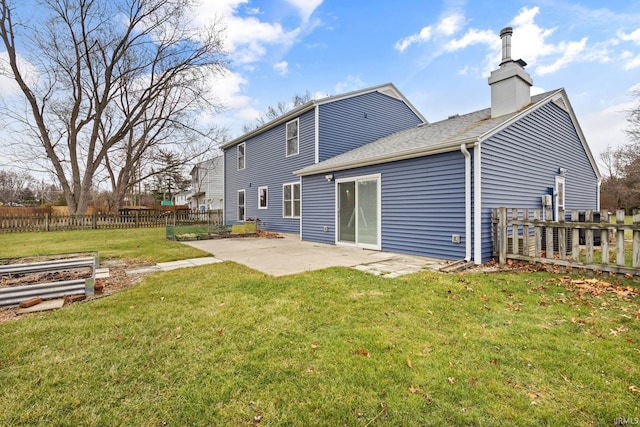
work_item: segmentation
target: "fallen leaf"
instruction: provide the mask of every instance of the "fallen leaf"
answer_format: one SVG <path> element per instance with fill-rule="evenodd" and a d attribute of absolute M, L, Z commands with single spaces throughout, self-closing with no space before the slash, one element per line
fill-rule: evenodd
<path fill-rule="evenodd" d="M 409 389 L 410 393 L 414 394 L 419 391 L 419 388 L 415 387 L 412 384 Z"/>
<path fill-rule="evenodd" d="M 629 391 L 637 393 L 640 393 L 640 388 L 634 385 L 628 387 Z"/>
<path fill-rule="evenodd" d="M 492 361 L 491 359 L 491 364 L 496 365 L 496 366 L 499 365 L 499 361 L 498 363 L 497 359 L 493 359 Z"/>
<path fill-rule="evenodd" d="M 540 395 L 536 393 L 527 393 L 527 396 L 531 399 L 535 399 L 539 397 L 540 397 Z"/>
<path fill-rule="evenodd" d="M 409 368 L 412 368 L 412 363 L 410 359 L 407 359 L 407 364 Z"/>
<path fill-rule="evenodd" d="M 223 331 L 223 329 L 219 329 L 218 331 L 217 329 L 217 334 L 218 336 L 222 336 L 223 334 L 224 329 Z"/>
<path fill-rule="evenodd" d="M 351 349 L 351 353 L 355 355 L 358 355 L 363 356 L 368 358 L 370 357 L 370 353 L 365 349 Z"/>
<path fill-rule="evenodd" d="M 475 386 L 477 381 L 476 378 L 471 377 L 470 379 L 469 377 L 469 381 L 470 385 Z"/>
<path fill-rule="evenodd" d="M 311 348 L 313 349 L 317 349 L 318 347 L 318 345 L 314 343 L 315 344 L 311 344 Z"/>
<path fill-rule="evenodd" d="M 454 368 L 454 366 L 455 366 L 453 362 L 449 361 L 449 364 L 450 368 Z"/>
<path fill-rule="evenodd" d="M 455 380 L 455 378 L 453 377 L 448 377 L 447 379 L 449 383 L 454 384 Z"/>

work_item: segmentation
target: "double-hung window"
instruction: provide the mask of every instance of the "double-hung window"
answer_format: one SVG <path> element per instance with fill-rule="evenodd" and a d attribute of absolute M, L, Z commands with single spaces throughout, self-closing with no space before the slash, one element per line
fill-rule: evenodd
<path fill-rule="evenodd" d="M 288 218 L 299 218 L 301 211 L 301 204 L 300 183 L 290 183 L 283 185 L 283 217 Z"/>
<path fill-rule="evenodd" d="M 242 170 L 245 169 L 245 144 L 244 142 L 237 145 L 237 164 L 238 170 Z"/>
<path fill-rule="evenodd" d="M 268 207 L 268 187 L 266 186 L 262 186 L 258 188 L 258 208 L 261 209 L 267 209 Z"/>
<path fill-rule="evenodd" d="M 286 157 L 297 155 L 299 152 L 299 119 L 296 119 L 286 123 Z"/>

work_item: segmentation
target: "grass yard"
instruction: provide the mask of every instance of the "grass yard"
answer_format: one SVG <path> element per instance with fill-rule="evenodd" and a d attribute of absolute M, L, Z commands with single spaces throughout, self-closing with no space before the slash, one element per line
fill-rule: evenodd
<path fill-rule="evenodd" d="M 201 257 L 211 255 L 202 251 L 165 238 L 165 227 L 153 228 L 98 230 L 87 230 L 44 232 L 0 234 L 0 258 L 12 258 L 26 256 L 44 255 L 98 250 L 101 259 L 132 259 L 154 263 Z"/>
<path fill-rule="evenodd" d="M 154 274 L 133 288 L 102 299 L 0 325 L 0 425 L 149 425 L 291 426 L 312 425 L 341 426 L 500 425 L 614 425 L 618 422 L 640 423 L 640 307 L 638 296 L 628 297 L 620 293 L 580 294 L 558 276 L 545 273 L 453 274 L 423 273 L 387 280 L 342 267 L 277 279 L 229 262 Z M 150 251 L 176 242 L 164 241 L 150 243 Z M 137 257 L 153 256 L 142 248 Z"/>

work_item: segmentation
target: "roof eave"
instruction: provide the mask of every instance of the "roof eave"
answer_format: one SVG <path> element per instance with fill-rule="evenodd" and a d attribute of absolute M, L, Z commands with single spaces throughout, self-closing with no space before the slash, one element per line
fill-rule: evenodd
<path fill-rule="evenodd" d="M 470 139 L 453 141 L 430 147 L 421 147 L 417 149 L 408 150 L 387 155 L 372 157 L 359 161 L 327 166 L 320 168 L 314 168 L 309 171 L 304 171 L 307 168 L 292 172 L 299 176 L 307 176 L 325 173 L 351 169 L 385 163 L 432 155 L 459 150 L 461 144 L 466 144 L 472 146 L 478 142 L 478 138 L 468 138 Z"/>

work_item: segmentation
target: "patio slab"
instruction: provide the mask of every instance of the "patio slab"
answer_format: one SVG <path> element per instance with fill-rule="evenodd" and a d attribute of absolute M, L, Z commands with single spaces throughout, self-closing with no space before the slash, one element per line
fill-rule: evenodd
<path fill-rule="evenodd" d="M 183 243 L 210 253 L 217 259 L 227 261 L 233 261 L 273 276 L 280 276 L 322 269 L 337 266 L 349 267 L 364 266 L 372 266 L 367 268 L 358 267 L 358 269 L 374 274 L 390 277 L 394 277 L 419 271 L 426 268 L 433 269 L 446 265 L 446 261 L 429 258 L 356 248 L 343 247 L 300 240 L 298 235 L 282 234 L 283 238 L 275 239 L 260 237 L 252 237 L 191 241 Z"/>

